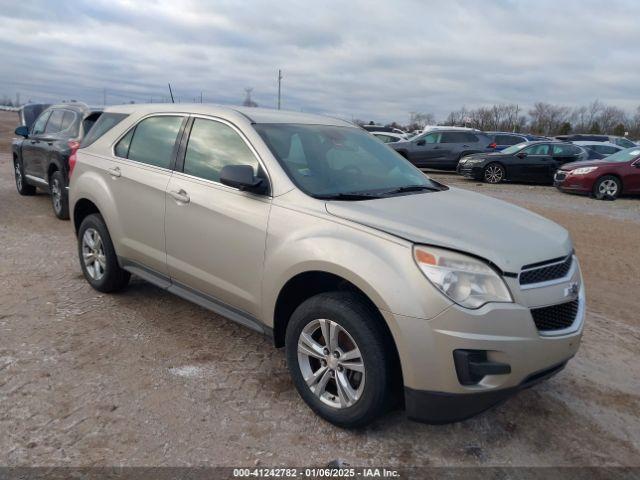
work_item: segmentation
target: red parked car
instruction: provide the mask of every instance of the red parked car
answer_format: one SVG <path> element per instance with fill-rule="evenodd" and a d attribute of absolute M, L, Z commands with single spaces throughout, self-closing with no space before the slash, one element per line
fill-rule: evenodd
<path fill-rule="evenodd" d="M 556 173 L 554 179 L 554 185 L 563 192 L 591 194 L 597 198 L 615 198 L 622 194 L 640 194 L 640 146 L 623 150 L 599 160 L 574 162 L 568 163 L 561 166 Z"/>

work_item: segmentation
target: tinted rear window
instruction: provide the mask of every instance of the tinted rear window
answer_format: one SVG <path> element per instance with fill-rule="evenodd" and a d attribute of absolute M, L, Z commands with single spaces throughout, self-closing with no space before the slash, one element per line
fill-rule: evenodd
<path fill-rule="evenodd" d="M 93 114 L 84 121 L 85 136 L 81 143 L 81 147 L 85 147 L 92 144 L 99 138 L 128 116 L 127 114 L 117 113 L 110 113 L 97 114 Z M 96 115 L 100 115 L 99 116 L 96 121 Z"/>
<path fill-rule="evenodd" d="M 124 144 L 126 143 L 128 148 L 126 158 L 142 163 L 163 168 L 170 168 L 173 152 L 178 134 L 184 118 L 183 116 L 162 115 L 145 118 L 136 125 L 133 130 L 133 137 L 130 139 L 128 134 L 120 141 L 116 147 L 116 152 L 119 156 L 124 153 Z"/>
<path fill-rule="evenodd" d="M 64 114 L 64 110 L 55 109 L 52 113 L 48 121 L 45 129 L 45 133 L 54 133 L 58 132 L 62 130 L 62 125 Z"/>
<path fill-rule="evenodd" d="M 496 135 L 495 138 L 495 142 L 499 145 L 515 145 L 521 143 L 526 140 L 523 138 L 518 136 L 510 135 Z"/>

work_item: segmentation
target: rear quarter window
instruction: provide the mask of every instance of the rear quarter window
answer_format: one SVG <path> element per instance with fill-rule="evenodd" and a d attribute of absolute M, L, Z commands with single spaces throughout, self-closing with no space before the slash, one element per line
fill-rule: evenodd
<path fill-rule="evenodd" d="M 106 112 L 101 114 L 94 114 L 88 117 L 84 122 L 85 136 L 81 143 L 81 148 L 89 146 L 128 116 L 127 114 Z M 99 115 L 96 120 L 95 115 Z"/>

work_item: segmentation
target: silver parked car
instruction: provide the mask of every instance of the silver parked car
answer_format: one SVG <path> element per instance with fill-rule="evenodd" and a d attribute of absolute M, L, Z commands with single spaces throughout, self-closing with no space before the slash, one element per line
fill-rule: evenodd
<path fill-rule="evenodd" d="M 429 422 L 450 422 L 474 415 L 521 389 L 559 372 L 577 351 L 582 333 L 585 303 L 581 272 L 568 232 L 557 224 L 516 206 L 472 192 L 448 187 L 428 178 L 397 153 L 361 129 L 339 120 L 295 112 L 183 104 L 179 105 L 127 105 L 107 108 L 95 127 L 101 133 L 71 158 L 70 207 L 77 235 L 80 264 L 87 281 L 98 291 L 111 292 L 125 287 L 132 272 L 168 291 L 272 337 L 276 347 L 284 347 L 293 383 L 304 401 L 320 416 L 337 425 L 351 427 L 365 425 L 388 409 L 403 404 L 411 418 Z"/>

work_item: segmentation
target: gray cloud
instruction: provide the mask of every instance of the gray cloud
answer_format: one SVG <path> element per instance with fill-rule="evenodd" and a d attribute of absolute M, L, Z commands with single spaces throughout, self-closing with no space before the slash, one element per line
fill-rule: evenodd
<path fill-rule="evenodd" d="M 74 0 L 62 2 L 0 2 L 0 94 L 21 93 L 23 99 L 55 101 L 68 97 L 100 104 L 106 87 L 108 103 L 158 101 L 168 96 L 166 84 L 170 80 L 180 101 L 191 101 L 203 91 L 206 101 L 235 104 L 242 100 L 244 86 L 254 87 L 254 98 L 261 106 L 272 107 L 276 101 L 276 69 L 284 70 L 283 101 L 285 108 L 382 121 L 407 121 L 408 111 L 430 111 L 442 118 L 452 109 L 495 103 L 518 103 L 526 108 L 538 100 L 570 105 L 583 104 L 597 98 L 631 111 L 640 103 L 640 55 L 636 46 L 640 43 L 640 4 L 636 1 L 555 0 L 433 1 L 339 1 L 303 2 L 288 0 L 257 2 L 215 1 L 138 1 Z"/>

